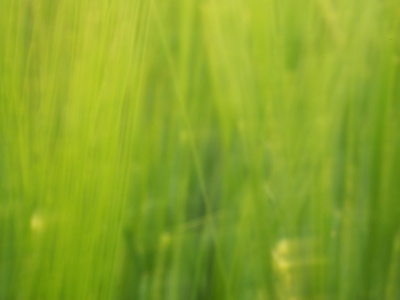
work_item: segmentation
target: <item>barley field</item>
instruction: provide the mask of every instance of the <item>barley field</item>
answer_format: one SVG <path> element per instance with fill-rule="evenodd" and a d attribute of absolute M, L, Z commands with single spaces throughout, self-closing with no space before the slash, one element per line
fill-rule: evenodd
<path fill-rule="evenodd" d="M 396 0 L 173 0 L 0 0 L 0 300 L 99 300 L 103 299 L 176 300 L 220 300 L 229 299 L 272 300 L 400 300 L 400 2 Z"/>

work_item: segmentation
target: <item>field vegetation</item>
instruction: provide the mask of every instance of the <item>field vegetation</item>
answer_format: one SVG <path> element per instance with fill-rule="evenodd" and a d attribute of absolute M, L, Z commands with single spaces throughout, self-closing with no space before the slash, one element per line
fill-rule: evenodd
<path fill-rule="evenodd" d="M 308 0 L 304 1 L 286 0 L 0 0 L 0 299 L 9 300 L 190 299 L 349 300 L 400 300 L 400 6 L 397 0 Z"/>

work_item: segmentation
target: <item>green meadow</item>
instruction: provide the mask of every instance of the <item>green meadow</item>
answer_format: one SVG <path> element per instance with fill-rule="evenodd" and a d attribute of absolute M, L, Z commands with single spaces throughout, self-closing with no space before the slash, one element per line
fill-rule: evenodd
<path fill-rule="evenodd" d="M 398 0 L 174 0 L 0 0 L 0 300 L 98 300 L 102 299 L 203 300 L 243 299 L 256 300 L 400 300 L 400 5 Z"/>

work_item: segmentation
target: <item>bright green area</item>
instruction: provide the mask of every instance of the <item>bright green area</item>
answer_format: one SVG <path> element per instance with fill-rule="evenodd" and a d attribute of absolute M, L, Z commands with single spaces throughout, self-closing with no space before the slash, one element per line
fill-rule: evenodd
<path fill-rule="evenodd" d="M 0 0 L 0 299 L 11 300 L 181 299 L 360 300 L 400 300 L 400 6 L 397 0 L 174 0 Z"/>

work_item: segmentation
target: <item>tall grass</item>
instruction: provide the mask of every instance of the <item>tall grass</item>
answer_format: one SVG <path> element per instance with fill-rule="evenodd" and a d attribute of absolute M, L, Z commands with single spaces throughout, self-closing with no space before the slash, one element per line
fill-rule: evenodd
<path fill-rule="evenodd" d="M 397 1 L 266 0 L 189 0 L 171 1 L 149 0 L 37 0 L 2 0 L 0 6 L 0 299 L 314 299 L 399 299 L 400 295 L 400 133 L 400 11 Z"/>

